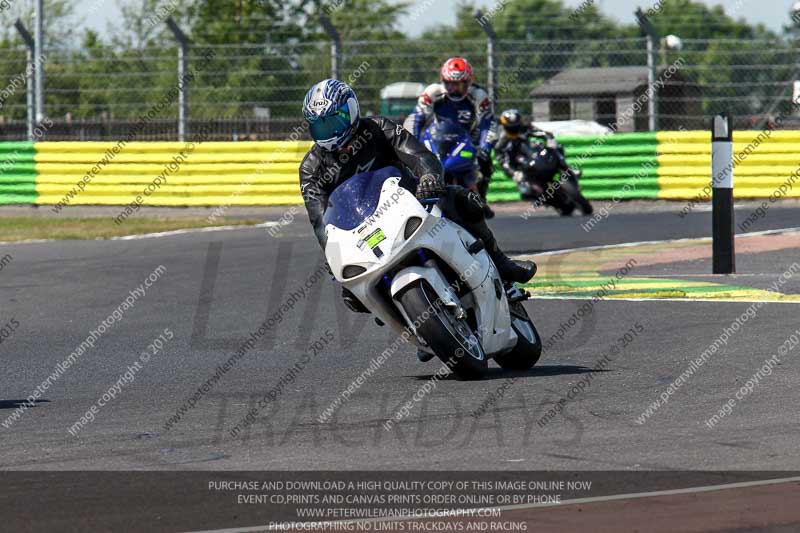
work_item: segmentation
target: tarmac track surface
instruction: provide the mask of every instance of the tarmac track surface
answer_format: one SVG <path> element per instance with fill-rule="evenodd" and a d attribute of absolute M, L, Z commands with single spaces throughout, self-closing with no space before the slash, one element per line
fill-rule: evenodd
<path fill-rule="evenodd" d="M 643 424 L 636 420 L 750 304 L 743 302 L 691 301 L 601 301 L 544 354 L 535 370 L 513 374 L 496 369 L 482 382 L 464 382 L 448 377 L 430 385 L 440 363 L 419 364 L 409 346 L 399 348 L 323 423 L 317 419 L 397 336 L 364 317 L 347 312 L 328 278 L 308 283 L 322 258 L 303 215 L 273 236 L 261 228 L 120 241 L 82 241 L 1 245 L 0 257 L 12 256 L 0 271 L 0 327 L 13 319 L 18 325 L 0 346 L 4 364 L 0 411 L 5 422 L 30 394 L 161 264 L 163 273 L 108 330 L 50 385 L 37 404 L 0 429 L 3 449 L 0 468 L 8 470 L 411 470 L 738 470 L 800 471 L 796 411 L 800 368 L 794 356 L 787 357 L 711 429 L 705 425 L 800 325 L 796 303 L 765 304 L 729 342 L 667 399 Z M 673 212 L 633 213 L 616 211 L 589 233 L 580 228 L 586 218 L 533 217 L 527 220 L 506 209 L 492 223 L 503 247 L 520 253 L 710 235 L 710 213 L 693 213 L 681 219 Z M 740 256 L 740 281 L 751 275 L 769 282 L 800 259 L 796 248 Z M 581 301 L 533 299 L 525 304 L 545 339 L 580 308 Z M 305 292 L 267 335 L 229 370 L 221 374 L 219 367 L 305 283 Z M 800 227 L 800 209 L 775 207 L 749 231 Z M 72 436 L 68 430 L 116 384 L 120 391 Z M 270 390 L 273 396 L 251 425 L 232 436 L 231 431 Z M 384 430 L 383 423 L 411 400 L 409 412 L 391 431 Z M 204 384 L 214 382 L 167 430 L 165 426 Z M 119 380 L 148 351 L 156 351 L 128 383 Z M 602 372 L 593 368 L 616 347 L 617 351 Z M 632 327 L 639 333 L 623 348 L 619 341 Z M 800 294 L 797 278 L 784 287 L 785 293 Z M 293 379 L 286 379 L 288 369 L 307 360 Z M 148 348 L 167 329 L 160 351 Z M 674 270 L 685 276 L 692 266 L 680 262 Z M 545 415 L 569 396 L 556 416 Z M 415 402 L 415 393 L 428 384 L 428 392 Z M 582 379 L 585 385 L 579 394 L 569 394 Z M 471 416 L 484 405 L 487 414 Z"/>

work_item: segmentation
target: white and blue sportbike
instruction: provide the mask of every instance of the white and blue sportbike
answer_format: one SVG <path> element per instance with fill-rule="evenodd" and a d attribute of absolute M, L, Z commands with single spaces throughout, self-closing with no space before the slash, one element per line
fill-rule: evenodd
<path fill-rule="evenodd" d="M 379 170 L 355 175 L 337 187 L 330 197 L 324 220 L 327 240 L 325 254 L 334 276 L 374 314 L 380 323 L 389 325 L 400 333 L 408 330 L 419 348 L 438 357 L 461 378 L 480 378 L 492 358 L 504 369 L 527 370 L 538 362 L 542 347 L 539 335 L 522 304 L 529 294 L 510 284 L 504 284 L 482 242 L 455 223 L 441 216 L 441 212 L 436 205 L 423 206 L 412 193 L 400 186 L 401 172 L 392 166 Z"/>

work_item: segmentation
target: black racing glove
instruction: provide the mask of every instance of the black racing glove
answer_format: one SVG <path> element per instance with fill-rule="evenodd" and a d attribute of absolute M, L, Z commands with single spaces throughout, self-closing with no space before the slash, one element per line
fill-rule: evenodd
<path fill-rule="evenodd" d="M 416 194 L 417 199 L 421 200 L 430 199 L 437 199 L 442 197 L 445 192 L 441 179 L 432 174 L 427 174 L 419 178 Z"/>

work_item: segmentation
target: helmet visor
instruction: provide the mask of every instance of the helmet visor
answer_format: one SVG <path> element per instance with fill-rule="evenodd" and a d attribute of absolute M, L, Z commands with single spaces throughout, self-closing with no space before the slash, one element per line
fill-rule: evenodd
<path fill-rule="evenodd" d="M 444 84 L 447 92 L 449 96 L 458 98 L 463 97 L 467 94 L 468 88 L 468 83 L 465 81 L 446 81 Z"/>
<path fill-rule="evenodd" d="M 311 136 L 314 141 L 325 141 L 338 138 L 343 136 L 351 126 L 351 119 L 349 111 L 345 109 L 341 109 L 335 115 L 321 116 L 310 122 L 309 127 Z"/>

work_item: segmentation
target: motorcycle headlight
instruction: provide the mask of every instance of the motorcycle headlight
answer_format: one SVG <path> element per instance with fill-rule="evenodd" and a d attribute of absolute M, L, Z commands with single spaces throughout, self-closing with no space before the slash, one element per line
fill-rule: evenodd
<path fill-rule="evenodd" d="M 343 270 L 343 279 L 349 279 L 355 277 L 365 272 L 367 270 L 363 266 L 355 265 L 346 265 Z"/>
<path fill-rule="evenodd" d="M 420 227 L 422 223 L 422 219 L 419 217 L 411 217 L 407 222 L 405 227 L 404 234 L 404 238 L 406 240 L 414 234 L 416 230 Z"/>

